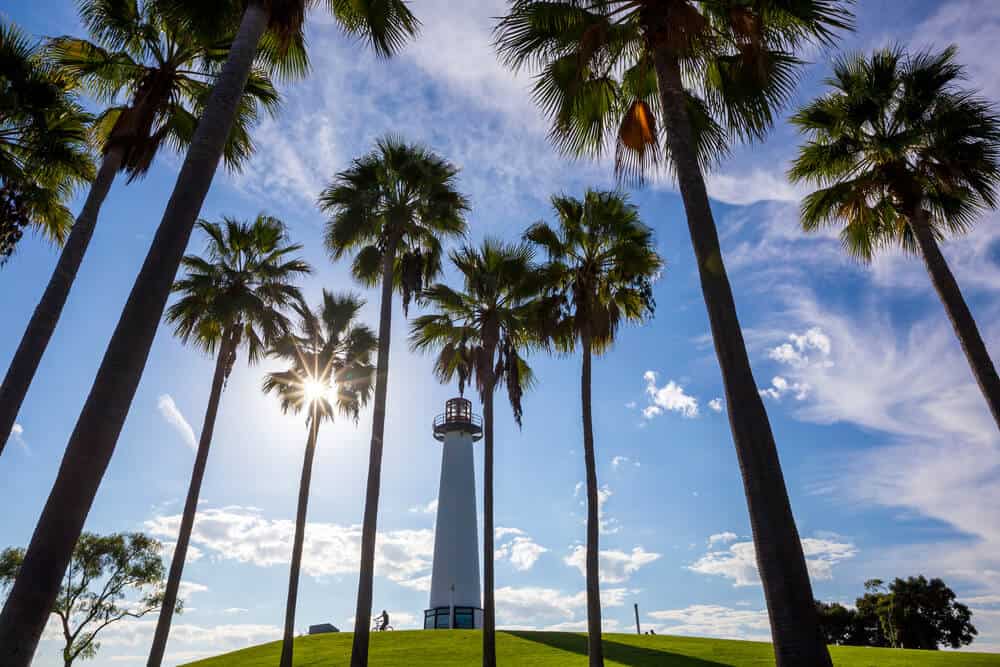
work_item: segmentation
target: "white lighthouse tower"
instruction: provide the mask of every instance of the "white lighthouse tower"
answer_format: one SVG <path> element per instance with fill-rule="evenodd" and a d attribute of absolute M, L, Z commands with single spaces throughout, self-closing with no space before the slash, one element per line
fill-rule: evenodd
<path fill-rule="evenodd" d="M 482 618 L 474 463 L 472 445 L 482 437 L 481 419 L 473 414 L 471 402 L 463 398 L 454 398 L 447 401 L 445 413 L 433 421 L 434 438 L 443 443 L 441 472 L 437 511 L 429 608 L 425 612 L 424 629 L 470 629 L 482 627 Z"/>

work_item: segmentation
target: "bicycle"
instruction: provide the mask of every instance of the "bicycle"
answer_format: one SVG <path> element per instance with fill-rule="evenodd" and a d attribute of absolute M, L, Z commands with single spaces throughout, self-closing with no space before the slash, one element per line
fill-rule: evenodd
<path fill-rule="evenodd" d="M 394 631 L 394 627 L 391 625 L 382 626 L 377 620 L 372 627 L 372 632 Z"/>

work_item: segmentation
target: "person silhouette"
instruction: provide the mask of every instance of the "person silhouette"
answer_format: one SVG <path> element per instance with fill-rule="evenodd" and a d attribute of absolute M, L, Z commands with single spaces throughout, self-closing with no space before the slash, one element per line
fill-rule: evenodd
<path fill-rule="evenodd" d="M 380 621 L 378 629 L 380 631 L 384 631 L 388 628 L 389 624 L 389 615 L 384 608 L 379 618 Z"/>

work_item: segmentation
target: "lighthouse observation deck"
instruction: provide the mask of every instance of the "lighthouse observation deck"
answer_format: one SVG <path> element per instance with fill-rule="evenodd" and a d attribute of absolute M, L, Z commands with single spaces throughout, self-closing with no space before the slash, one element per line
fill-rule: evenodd
<path fill-rule="evenodd" d="M 436 440 L 443 441 L 447 433 L 459 431 L 471 434 L 475 442 L 482 437 L 482 419 L 473 413 L 471 401 L 463 398 L 454 398 L 447 401 L 445 413 L 438 415 L 433 421 L 433 433 Z"/>

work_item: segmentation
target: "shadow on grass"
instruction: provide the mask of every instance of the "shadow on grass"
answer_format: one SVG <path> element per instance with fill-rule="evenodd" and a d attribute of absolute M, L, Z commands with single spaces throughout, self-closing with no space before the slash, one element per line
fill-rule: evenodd
<path fill-rule="evenodd" d="M 675 653 L 669 651 L 620 643 L 604 639 L 603 643 L 605 660 L 613 660 L 631 667 L 732 667 L 727 663 L 721 663 Z M 587 655 L 587 635 L 556 632 L 537 632 L 503 631 L 505 633 L 526 640 L 547 645 L 553 648 L 577 653 L 583 655 Z"/>

